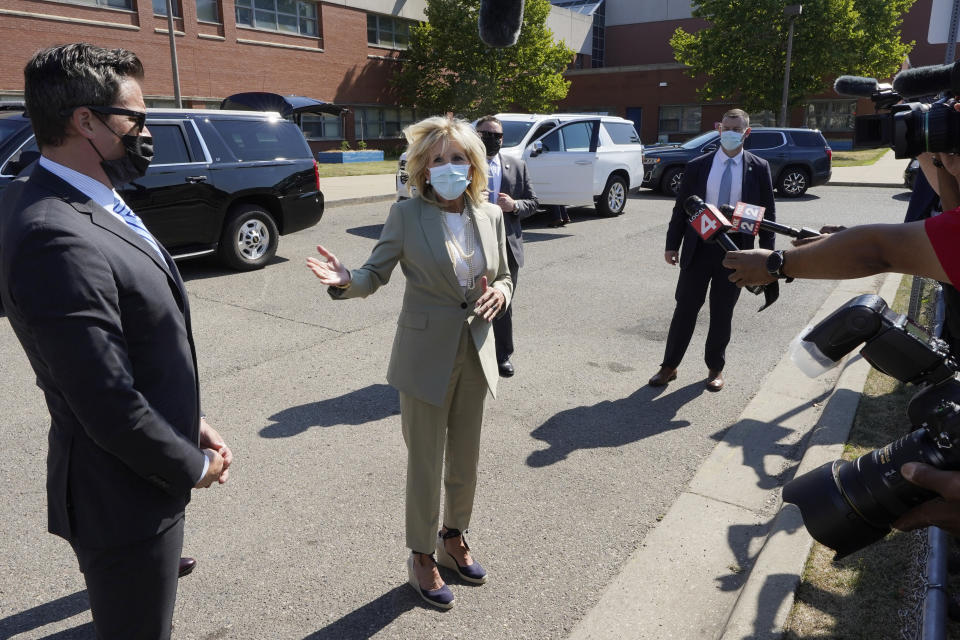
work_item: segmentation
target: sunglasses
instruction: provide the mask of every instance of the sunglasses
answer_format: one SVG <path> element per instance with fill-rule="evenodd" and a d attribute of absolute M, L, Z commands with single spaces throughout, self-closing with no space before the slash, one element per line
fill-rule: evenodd
<path fill-rule="evenodd" d="M 118 115 L 127 116 L 134 119 L 137 128 L 141 130 L 144 128 L 147 116 L 145 112 L 138 111 L 117 107 L 93 105 L 81 105 L 91 111 L 104 115 Z M 78 108 L 82 108 L 78 106 L 71 109 L 62 111 L 61 116 L 70 116 Z"/>
<path fill-rule="evenodd" d="M 484 131 L 479 132 L 481 138 L 489 138 L 491 139 L 502 140 L 503 136 L 503 133 Z"/>

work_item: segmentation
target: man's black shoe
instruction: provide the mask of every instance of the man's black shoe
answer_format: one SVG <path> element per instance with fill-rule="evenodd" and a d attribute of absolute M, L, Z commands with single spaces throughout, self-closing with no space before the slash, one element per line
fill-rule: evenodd
<path fill-rule="evenodd" d="M 179 568 L 178 577 L 182 577 L 187 575 L 191 573 L 197 565 L 197 561 L 191 557 L 181 557 L 179 563 Z"/>
<path fill-rule="evenodd" d="M 515 372 L 514 366 L 512 364 L 509 359 L 504 361 L 499 363 L 498 364 L 499 373 L 500 377 L 512 377 Z"/>

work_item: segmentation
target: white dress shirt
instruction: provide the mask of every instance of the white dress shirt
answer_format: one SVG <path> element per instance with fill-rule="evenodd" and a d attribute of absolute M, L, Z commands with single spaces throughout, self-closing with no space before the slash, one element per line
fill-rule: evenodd
<path fill-rule="evenodd" d="M 725 167 L 726 160 L 730 159 L 734 162 L 731 167 L 731 178 L 730 205 L 735 206 L 737 202 L 741 201 L 743 180 L 744 154 L 742 148 L 734 158 L 729 158 L 721 148 L 715 153 L 712 165 L 708 176 L 705 197 L 705 202 L 719 206 L 718 200 L 720 184 Z"/>

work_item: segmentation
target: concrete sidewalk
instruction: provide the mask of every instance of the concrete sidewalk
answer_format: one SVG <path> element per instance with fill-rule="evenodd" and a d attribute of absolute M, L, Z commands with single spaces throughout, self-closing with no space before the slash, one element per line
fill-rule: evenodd
<path fill-rule="evenodd" d="M 368 202 L 390 201 L 396 199 L 395 174 L 378 174 L 356 176 L 320 178 L 320 188 L 324 195 L 326 205 L 347 205 Z M 873 165 L 858 167 L 833 167 L 831 180 L 825 186 L 903 187 L 903 173 L 908 161 L 894 158 L 893 150 L 890 150 Z"/>

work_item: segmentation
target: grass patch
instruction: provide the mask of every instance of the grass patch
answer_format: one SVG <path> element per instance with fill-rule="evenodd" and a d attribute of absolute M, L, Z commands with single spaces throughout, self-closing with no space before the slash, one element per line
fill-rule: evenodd
<path fill-rule="evenodd" d="M 366 175 L 393 174 L 397 172 L 397 160 L 386 160 L 382 161 L 359 162 L 347 163 L 319 163 L 319 174 L 321 178 Z"/>
<path fill-rule="evenodd" d="M 833 561 L 834 552 L 816 542 L 807 561 L 783 635 L 784 640 L 801 640 L 831 638 L 854 638 L 875 639 L 898 638 L 902 623 L 899 611 L 912 607 L 918 571 L 914 563 L 919 535 L 926 537 L 926 529 L 919 532 L 893 532 L 888 537 L 837 562 Z M 870 371 L 843 456 L 848 461 L 901 437 L 910 429 L 906 414 L 907 403 L 917 390 L 916 386 L 907 386 L 875 370 Z M 903 314 L 907 310 L 912 278 L 904 278 L 892 307 Z M 950 622 L 947 637 L 960 638 L 960 625 Z M 918 323 L 928 326 L 922 314 Z"/>
<path fill-rule="evenodd" d="M 846 167 L 872 165 L 890 149 L 882 148 L 880 149 L 870 149 L 854 151 L 833 151 L 831 163 L 833 167 Z"/>

